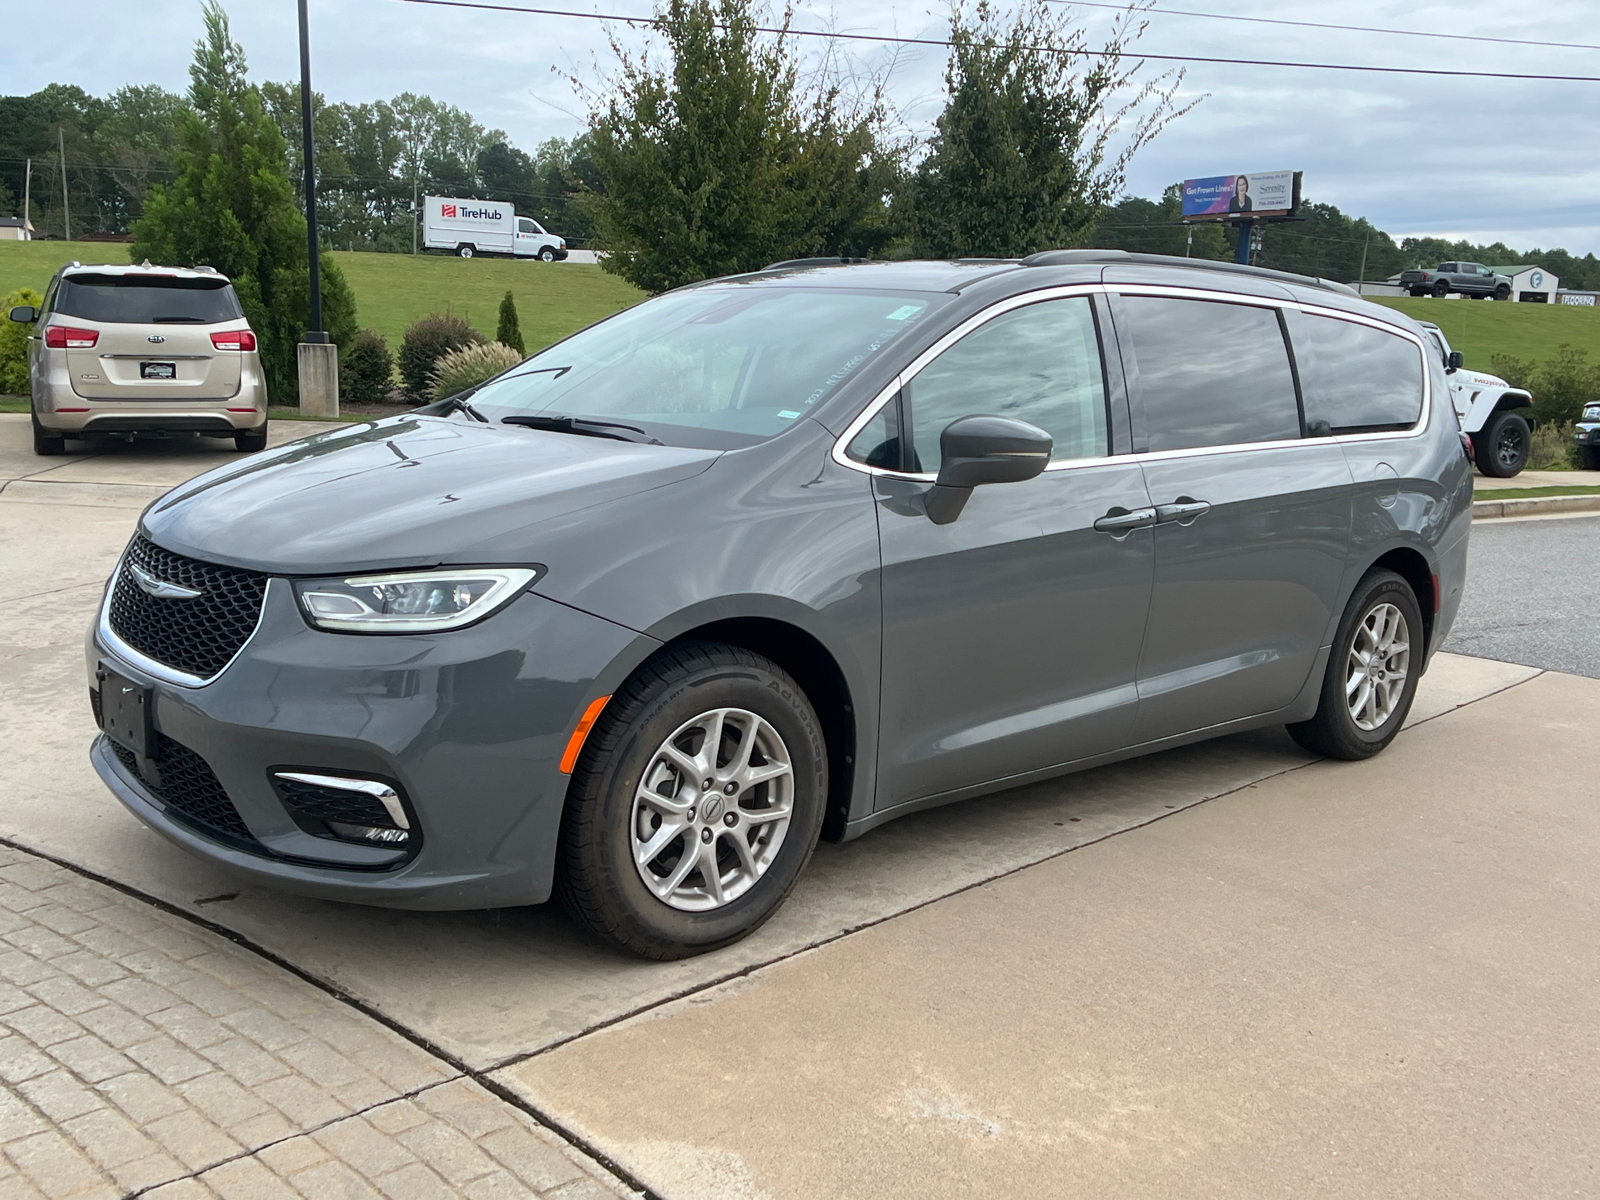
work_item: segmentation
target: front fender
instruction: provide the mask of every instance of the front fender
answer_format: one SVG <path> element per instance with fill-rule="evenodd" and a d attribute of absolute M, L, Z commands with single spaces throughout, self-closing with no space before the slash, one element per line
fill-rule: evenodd
<path fill-rule="evenodd" d="M 1461 418 L 1463 431 L 1470 433 L 1476 433 L 1482 430 L 1494 413 L 1505 410 L 1531 408 L 1532 404 L 1531 394 L 1525 390 L 1516 388 L 1487 386 L 1471 393 L 1467 407 Z M 1537 421 L 1529 414 L 1524 414 L 1533 428 Z"/>

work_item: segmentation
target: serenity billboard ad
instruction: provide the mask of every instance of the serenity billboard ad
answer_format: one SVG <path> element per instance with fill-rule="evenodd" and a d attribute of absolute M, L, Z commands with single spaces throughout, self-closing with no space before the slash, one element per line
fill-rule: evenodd
<path fill-rule="evenodd" d="M 1212 177 L 1184 180 L 1182 195 L 1182 215 L 1185 220 L 1224 220 L 1230 217 L 1257 216 L 1287 216 L 1298 207 L 1300 172 L 1278 171 Z"/>

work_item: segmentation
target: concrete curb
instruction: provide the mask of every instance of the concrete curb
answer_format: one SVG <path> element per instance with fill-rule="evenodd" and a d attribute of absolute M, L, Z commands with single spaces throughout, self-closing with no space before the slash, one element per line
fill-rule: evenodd
<path fill-rule="evenodd" d="M 1528 516 L 1561 513 L 1600 511 L 1600 495 L 1570 495 L 1566 496 L 1548 496 L 1501 500 L 1473 501 L 1473 519 L 1490 519 L 1517 516 Z"/>

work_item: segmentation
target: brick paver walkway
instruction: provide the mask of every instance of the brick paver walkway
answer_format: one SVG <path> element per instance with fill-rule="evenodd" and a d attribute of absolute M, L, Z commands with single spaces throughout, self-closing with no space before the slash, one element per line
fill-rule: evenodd
<path fill-rule="evenodd" d="M 573 1200 L 630 1195 L 608 1173 L 522 1112 L 380 1023 L 218 935 L 40 859 L 0 846 L 0 1197 L 147 1197 L 171 1200 L 211 1197 L 547 1197 Z"/>

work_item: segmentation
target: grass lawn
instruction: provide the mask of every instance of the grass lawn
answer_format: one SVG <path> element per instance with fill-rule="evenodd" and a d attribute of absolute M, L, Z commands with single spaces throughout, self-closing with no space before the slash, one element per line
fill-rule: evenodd
<path fill-rule="evenodd" d="M 1462 350 L 1468 368 L 1490 372 L 1490 357 L 1497 352 L 1536 362 L 1552 357 L 1563 342 L 1588 351 L 1590 362 L 1600 362 L 1600 308 L 1484 301 L 1400 297 L 1396 298 L 1372 298 L 1375 302 L 1397 309 L 1419 320 L 1431 321 L 1443 330 L 1453 349 Z"/>
<path fill-rule="evenodd" d="M 1590 495 L 1600 495 L 1600 486 L 1580 485 L 1555 485 L 1542 487 L 1524 488 L 1479 488 L 1474 491 L 1474 500 L 1511 500 L 1547 496 Z"/>
<path fill-rule="evenodd" d="M 356 296 L 358 321 L 383 333 L 395 351 L 408 324 L 430 312 L 451 309 L 488 337 L 494 336 L 500 300 L 508 289 L 514 294 L 524 339 L 529 352 L 643 299 L 643 292 L 594 265 L 475 258 L 469 261 L 447 256 L 335 252 L 327 254 L 342 268 Z M 0 296 L 24 285 L 42 290 L 57 267 L 74 260 L 89 263 L 126 262 L 126 244 L 37 241 L 33 242 L 0 242 Z"/>

